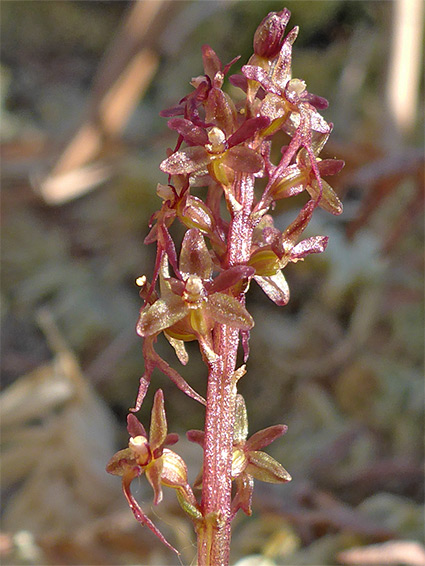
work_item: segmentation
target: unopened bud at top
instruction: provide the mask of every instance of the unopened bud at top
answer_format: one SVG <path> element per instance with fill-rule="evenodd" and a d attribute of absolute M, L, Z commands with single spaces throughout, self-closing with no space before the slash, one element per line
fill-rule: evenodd
<path fill-rule="evenodd" d="M 286 9 L 280 12 L 270 12 L 264 19 L 256 30 L 253 43 L 254 47 L 254 53 L 259 56 L 267 59 L 271 59 L 277 56 L 283 43 L 285 30 L 287 24 L 290 18 L 290 11 Z"/>

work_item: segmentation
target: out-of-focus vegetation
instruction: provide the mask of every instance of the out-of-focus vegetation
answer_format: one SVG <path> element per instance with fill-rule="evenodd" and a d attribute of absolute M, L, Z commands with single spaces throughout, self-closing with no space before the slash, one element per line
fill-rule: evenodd
<path fill-rule="evenodd" d="M 157 114 L 190 91 L 189 80 L 202 72 L 200 45 L 210 43 L 225 63 L 241 53 L 236 69 L 249 58 L 254 28 L 269 11 L 284 8 L 279 1 L 172 2 L 143 36 L 143 22 L 134 30 L 143 38 L 137 48 L 150 50 L 142 66 L 149 74 L 141 87 L 130 72 L 121 84 L 113 70 L 128 49 L 127 69 L 139 51 L 131 49 L 131 35 L 115 36 L 133 6 L 126 2 L 2 2 L 1 76 L 2 140 L 2 462 L 3 496 L 0 547 L 4 565 L 175 564 L 177 560 L 134 521 L 120 493 L 120 483 L 103 471 L 109 457 L 126 442 L 125 414 L 134 401 L 142 368 L 141 343 L 133 330 L 141 304 L 134 279 L 151 271 L 154 250 L 143 245 L 149 218 L 159 204 L 155 184 L 166 179 L 157 167 L 175 138 Z M 310 91 L 328 98 L 330 105 L 324 116 L 336 126 L 326 156 L 346 159 L 346 168 L 332 184 L 343 199 L 346 212 L 339 218 L 318 212 L 309 234 L 330 234 L 328 251 L 286 271 L 292 294 L 289 306 L 279 309 L 252 286 L 249 306 L 255 318 L 248 372 L 239 385 L 246 399 L 251 432 L 275 423 L 285 422 L 290 430 L 272 452 L 295 479 L 283 487 L 256 484 L 253 518 L 240 517 L 234 524 L 233 558 L 240 566 L 364 564 L 380 564 L 397 555 L 392 544 L 402 545 L 400 564 L 423 564 L 423 473 L 423 166 L 422 155 L 423 107 L 414 107 L 417 122 L 404 131 L 397 130 L 388 104 L 388 64 L 393 44 L 393 2 L 333 1 L 287 1 L 292 24 L 302 28 L 294 49 L 294 75 L 305 80 Z M 147 420 L 155 388 L 164 388 L 170 432 L 202 427 L 202 409 L 157 373 L 139 418 Z M 161 517 L 161 528 L 181 551 L 186 565 L 196 556 L 192 531 L 172 497 L 151 513 Z M 116 100 L 129 109 L 129 120 L 121 119 L 97 136 L 92 153 L 84 155 L 92 138 L 83 124 L 97 128 L 102 111 Z M 196 391 L 205 392 L 205 370 L 194 348 L 184 374 Z M 183 439 L 176 447 L 196 477 L 202 452 Z M 75 166 L 66 168 L 62 161 L 78 131 L 83 131 Z M 281 200 L 277 207 L 277 225 L 285 226 L 295 215 Z M 151 495 L 141 481 L 138 496 L 147 511 Z M 67 197 L 60 197 L 62 173 L 79 173 L 67 178 Z M 160 346 L 171 364 L 178 364 L 167 343 Z M 161 8 L 161 1 L 142 3 Z M 132 105 L 131 91 L 140 91 Z M 375 551 L 375 561 L 364 557 Z"/>

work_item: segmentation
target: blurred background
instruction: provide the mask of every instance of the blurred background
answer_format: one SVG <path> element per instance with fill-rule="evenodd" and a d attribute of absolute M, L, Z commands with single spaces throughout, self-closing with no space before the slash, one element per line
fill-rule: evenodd
<path fill-rule="evenodd" d="M 252 517 L 238 516 L 234 523 L 232 562 L 242 566 L 365 564 L 425 564 L 423 541 L 423 199 L 423 4 L 420 0 L 374 1 L 152 1 L 120 1 L 3 1 L 1 28 L 2 274 L 2 391 L 0 399 L 2 438 L 2 523 L 0 551 L 4 565 L 164 565 L 194 563 L 196 548 L 192 528 L 179 510 L 172 492 L 158 508 L 152 507 L 152 493 L 143 478 L 132 487 L 144 509 L 181 553 L 181 562 L 135 521 L 122 496 L 119 479 L 103 471 L 112 454 L 127 443 L 125 416 L 133 405 L 143 367 L 141 341 L 133 331 L 141 303 L 134 281 L 139 275 L 152 273 L 154 246 L 143 246 L 149 218 L 159 205 L 155 184 L 167 181 L 157 167 L 176 138 L 158 113 L 191 91 L 189 79 L 202 73 L 201 45 L 208 42 L 225 63 L 241 53 L 233 73 L 250 58 L 255 28 L 269 11 L 292 10 L 290 25 L 302 28 L 294 48 L 293 76 L 307 81 L 308 90 L 330 100 L 324 117 L 336 125 L 322 156 L 344 159 L 347 167 L 331 183 L 344 202 L 344 214 L 337 218 L 318 210 L 307 235 L 330 235 L 327 252 L 284 270 L 292 292 L 289 305 L 279 309 L 252 284 L 248 306 L 255 319 L 248 370 L 239 387 L 247 402 L 250 432 L 279 422 L 289 425 L 288 433 L 268 450 L 290 471 L 294 481 L 281 487 L 256 482 Z M 185 430 L 203 427 L 203 408 L 176 389 L 166 377 L 157 372 L 139 417 L 148 426 L 153 393 L 159 386 L 164 390 L 170 431 L 182 433 L 176 451 L 184 457 L 194 480 L 200 468 L 201 450 L 185 441 Z M 192 344 L 190 361 L 182 373 L 197 391 L 205 393 L 206 372 Z M 276 225 L 283 229 L 294 217 L 301 201 L 277 203 Z M 180 366 L 169 346 L 161 342 L 158 349 L 174 367 Z"/>

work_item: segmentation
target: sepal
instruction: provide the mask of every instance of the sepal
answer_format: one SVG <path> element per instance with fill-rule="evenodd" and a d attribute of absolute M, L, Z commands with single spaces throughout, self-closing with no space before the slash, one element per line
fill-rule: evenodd
<path fill-rule="evenodd" d="M 249 461 L 245 471 L 249 475 L 256 479 L 269 483 L 284 483 L 289 481 L 292 479 L 290 475 L 283 467 L 283 466 L 268 454 L 261 451 L 250 451 L 249 456 Z"/>
<path fill-rule="evenodd" d="M 164 396 L 162 390 L 160 389 L 155 393 L 151 417 L 149 443 L 154 456 L 157 457 L 157 451 L 161 450 L 161 454 L 167 435 L 167 423 L 164 404 Z"/>
<path fill-rule="evenodd" d="M 285 277 L 281 271 L 279 271 L 275 274 L 270 276 L 254 276 L 255 281 L 257 282 L 264 292 L 273 302 L 279 306 L 285 306 L 289 302 L 290 292 L 288 284 Z"/>
<path fill-rule="evenodd" d="M 116 452 L 109 461 L 106 467 L 106 471 L 113 475 L 122 476 L 129 471 L 128 470 L 133 468 L 136 473 L 137 468 L 138 470 L 138 465 L 135 459 L 132 451 L 128 448 Z"/>
<path fill-rule="evenodd" d="M 254 325 L 254 320 L 243 305 L 235 298 L 223 293 L 214 293 L 209 297 L 208 308 L 209 312 L 215 321 L 222 324 L 226 324 L 232 327 L 242 330 L 250 330 Z"/>
<path fill-rule="evenodd" d="M 288 427 L 285 425 L 273 425 L 254 434 L 247 440 L 246 445 L 247 449 L 255 451 L 267 446 L 286 433 Z"/>

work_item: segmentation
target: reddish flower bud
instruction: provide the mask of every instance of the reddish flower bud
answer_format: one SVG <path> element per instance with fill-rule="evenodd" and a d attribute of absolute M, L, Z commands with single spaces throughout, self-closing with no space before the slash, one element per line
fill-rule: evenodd
<path fill-rule="evenodd" d="M 263 20 L 255 32 L 253 44 L 254 48 L 254 53 L 259 56 L 269 59 L 276 57 L 279 52 L 282 45 L 286 26 L 290 18 L 290 14 L 289 10 L 285 9 L 279 13 L 275 12 L 269 13 Z"/>

